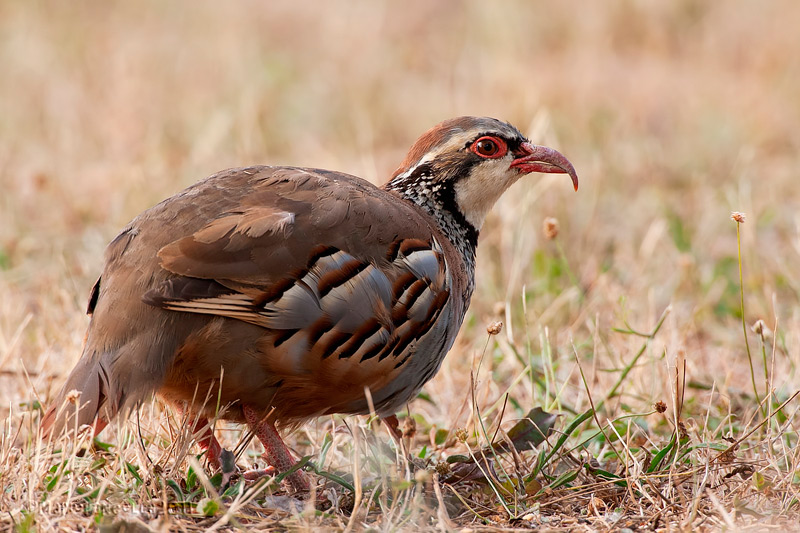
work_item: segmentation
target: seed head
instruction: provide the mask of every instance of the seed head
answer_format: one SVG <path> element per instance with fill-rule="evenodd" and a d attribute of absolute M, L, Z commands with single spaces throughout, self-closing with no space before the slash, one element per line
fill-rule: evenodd
<path fill-rule="evenodd" d="M 71 403 L 77 403 L 81 395 L 80 391 L 76 389 L 74 389 L 67 392 L 65 400 Z"/>
<path fill-rule="evenodd" d="M 449 475 L 452 471 L 451 465 L 444 461 L 436 462 L 435 468 L 437 473 L 441 476 L 445 476 Z"/>
<path fill-rule="evenodd" d="M 503 324 L 503 322 L 499 321 L 497 321 L 492 323 L 487 326 L 487 333 L 490 335 L 495 335 L 499 334 L 502 330 Z"/>
<path fill-rule="evenodd" d="M 661 401 L 657 401 L 654 406 L 656 411 L 659 413 L 663 413 L 667 410 L 667 406 L 665 402 Z"/>
<path fill-rule="evenodd" d="M 741 212 L 732 212 L 731 215 L 731 219 L 737 222 L 738 223 L 744 223 L 746 219 L 746 214 Z"/>
<path fill-rule="evenodd" d="M 547 240 L 551 240 L 555 239 L 558 235 L 559 229 L 559 224 L 557 219 L 552 217 L 546 217 L 543 222 L 543 232 L 544 236 Z"/>
<path fill-rule="evenodd" d="M 763 339 L 771 336 L 772 332 L 762 319 L 759 319 L 753 324 L 751 328 L 754 333 L 759 336 Z"/>

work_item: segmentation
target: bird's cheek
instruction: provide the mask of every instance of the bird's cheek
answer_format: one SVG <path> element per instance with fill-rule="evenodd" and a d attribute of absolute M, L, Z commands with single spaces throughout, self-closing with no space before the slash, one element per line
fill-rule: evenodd
<path fill-rule="evenodd" d="M 497 200 L 508 187 L 522 175 L 507 171 L 499 165 L 486 166 L 477 168 L 466 178 L 456 183 L 454 190 L 457 204 L 462 214 L 476 229 L 480 229 L 488 212 Z"/>
<path fill-rule="evenodd" d="M 477 184 L 475 180 L 463 180 L 454 186 L 456 203 L 460 212 L 475 229 L 479 230 L 482 226 L 485 216 L 488 211 L 486 207 L 485 194 Z"/>

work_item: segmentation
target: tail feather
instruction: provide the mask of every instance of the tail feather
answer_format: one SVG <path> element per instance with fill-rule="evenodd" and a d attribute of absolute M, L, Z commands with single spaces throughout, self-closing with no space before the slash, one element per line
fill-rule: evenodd
<path fill-rule="evenodd" d="M 49 407 L 41 422 L 42 433 L 45 438 L 51 435 L 57 436 L 64 432 L 89 424 L 93 424 L 99 418 L 107 422 L 115 415 L 119 405 L 118 401 L 108 401 L 110 389 L 108 373 L 104 364 L 105 357 L 85 353 L 71 373 L 63 387 Z"/>

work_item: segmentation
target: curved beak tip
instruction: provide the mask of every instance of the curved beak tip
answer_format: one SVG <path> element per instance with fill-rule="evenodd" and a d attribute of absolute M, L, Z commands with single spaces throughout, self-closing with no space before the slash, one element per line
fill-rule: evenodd
<path fill-rule="evenodd" d="M 527 153 L 512 162 L 512 167 L 516 167 L 526 172 L 561 173 L 569 175 L 573 183 L 574 191 L 578 190 L 579 182 L 576 170 L 569 160 L 559 152 L 551 148 L 525 143 L 524 147 Z"/>

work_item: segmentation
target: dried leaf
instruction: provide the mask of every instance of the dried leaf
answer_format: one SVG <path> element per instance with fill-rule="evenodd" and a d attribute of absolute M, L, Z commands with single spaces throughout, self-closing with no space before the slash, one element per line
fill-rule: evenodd
<path fill-rule="evenodd" d="M 447 459 L 451 466 L 451 470 L 445 481 L 451 483 L 461 481 L 486 481 L 488 474 L 496 478 L 497 476 L 492 458 L 480 456 L 476 457 L 477 463 L 471 457 L 463 456 L 457 456 L 457 460 L 451 461 L 452 457 Z"/>
<path fill-rule="evenodd" d="M 550 433 L 558 416 L 543 411 L 539 406 L 530 410 L 527 415 L 513 426 L 507 433 L 511 442 L 517 451 L 527 451 L 532 449 L 542 443 Z M 498 442 L 494 446 L 497 451 L 507 451 L 508 447 L 506 442 Z"/>

